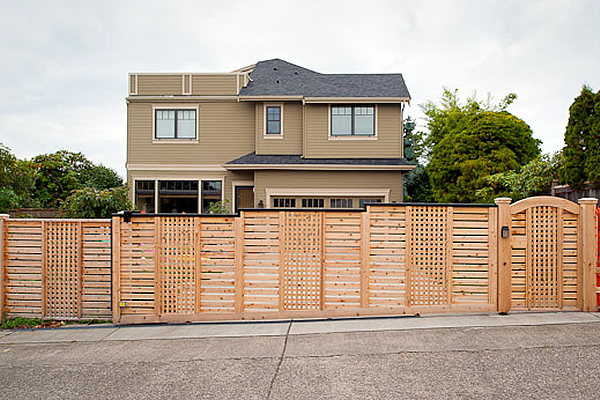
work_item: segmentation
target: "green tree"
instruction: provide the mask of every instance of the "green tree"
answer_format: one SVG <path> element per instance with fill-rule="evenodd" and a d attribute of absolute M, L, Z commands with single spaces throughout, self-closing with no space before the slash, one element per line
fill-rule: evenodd
<path fill-rule="evenodd" d="M 428 159 L 431 157 L 433 149 L 440 142 L 449 134 L 462 130 L 466 121 L 470 118 L 486 111 L 500 112 L 505 110 L 517 98 L 516 94 L 511 93 L 506 96 L 497 104 L 493 104 L 491 95 L 489 93 L 485 100 L 479 100 L 475 91 L 471 96 L 467 98 L 465 103 L 461 104 L 458 94 L 458 88 L 452 91 L 444 87 L 439 105 L 431 101 L 419 105 L 426 117 L 427 125 L 429 132 L 423 138 L 423 147 L 422 154 Z"/>
<path fill-rule="evenodd" d="M 134 209 L 134 207 L 129 198 L 129 190 L 127 186 L 122 186 L 114 188 L 99 190 L 94 188 L 88 187 L 76 190 L 70 195 L 66 199 L 61 207 L 64 211 L 66 216 L 72 218 L 108 218 L 114 213 L 121 211 Z"/>
<path fill-rule="evenodd" d="M 531 129 L 525 122 L 505 111 L 478 111 L 472 114 L 473 102 L 467 104 L 468 110 L 462 118 L 455 117 L 452 127 L 446 131 L 441 139 L 433 148 L 431 160 L 427 167 L 434 200 L 440 202 L 474 202 L 481 201 L 475 193 L 486 185 L 485 178 L 490 175 L 519 168 L 540 154 L 539 141 L 533 138 Z"/>
<path fill-rule="evenodd" d="M 111 169 L 101 165 L 96 165 L 85 157 L 82 153 L 76 153 L 65 150 L 61 150 L 54 153 L 38 155 L 31 160 L 37 171 L 37 178 L 35 182 L 34 197 L 45 207 L 60 207 L 62 203 L 73 191 L 89 187 L 100 191 L 104 189 L 121 186 L 123 182 L 121 178 Z"/>
<path fill-rule="evenodd" d="M 562 180 L 571 186 L 580 186 L 587 181 L 590 174 L 597 182 L 600 175 L 598 162 L 598 144 L 593 136 L 600 133 L 597 129 L 594 133 L 594 127 L 598 129 L 597 121 L 598 117 L 595 113 L 596 100 L 598 96 L 594 94 L 588 86 L 583 86 L 581 93 L 574 101 L 569 110 L 569 118 L 565 134 L 565 146 L 563 150 L 564 160 L 564 166 L 561 172 Z M 591 170 L 594 165 L 596 165 L 596 171 Z M 600 103 L 597 110 L 600 112 Z M 588 152 L 590 155 L 588 162 Z"/>
<path fill-rule="evenodd" d="M 0 186 L 3 190 L 2 196 L 4 200 L 3 204 L 12 204 L 9 208 L 38 206 L 32 197 L 36 176 L 36 170 L 29 161 L 17 159 L 8 148 L 0 142 Z"/>
<path fill-rule="evenodd" d="M 553 155 L 547 154 L 541 155 L 520 168 L 518 171 L 513 170 L 500 173 L 486 177 L 485 180 L 487 185 L 477 191 L 477 196 L 484 201 L 491 202 L 494 198 L 502 196 L 511 197 L 514 201 L 535 195 L 550 194 L 552 183 L 558 179 L 563 160 L 562 153 L 558 152 Z"/>

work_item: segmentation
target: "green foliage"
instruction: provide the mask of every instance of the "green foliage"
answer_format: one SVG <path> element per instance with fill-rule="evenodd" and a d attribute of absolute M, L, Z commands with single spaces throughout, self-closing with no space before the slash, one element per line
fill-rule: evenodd
<path fill-rule="evenodd" d="M 404 181 L 406 192 L 405 202 L 432 202 L 433 200 L 429 176 L 425 167 L 421 165 L 416 165 L 418 166 L 405 177 Z"/>
<path fill-rule="evenodd" d="M 0 213 L 7 213 L 11 209 L 18 208 L 20 205 L 20 199 L 15 193 L 12 188 L 8 187 L 2 187 L 0 190 Z"/>
<path fill-rule="evenodd" d="M 408 115 L 407 118 L 403 121 L 404 133 L 404 157 L 406 160 L 411 162 L 416 161 L 422 156 L 423 150 L 423 132 L 415 131 L 416 127 L 416 121 Z"/>
<path fill-rule="evenodd" d="M 426 117 L 429 134 L 423 138 L 423 148 L 422 153 L 428 160 L 432 154 L 433 148 L 438 144 L 449 134 L 454 133 L 463 129 L 465 125 L 466 120 L 479 114 L 487 111 L 498 112 L 505 111 L 508 106 L 517 98 L 516 94 L 511 93 L 501 100 L 498 105 L 493 104 L 490 93 L 485 100 L 478 100 L 475 92 L 467 99 L 465 105 L 461 104 L 458 95 L 458 88 L 451 92 L 448 88 L 444 88 L 439 107 L 436 103 L 429 101 L 420 105 L 421 108 Z"/>
<path fill-rule="evenodd" d="M 93 164 L 80 153 L 75 153 L 65 150 L 61 150 L 55 153 L 38 155 L 31 160 L 38 171 L 38 176 L 36 180 L 34 197 L 39 200 L 42 206 L 47 207 L 59 207 L 66 198 L 71 192 L 83 188 L 81 178 L 83 171 L 90 169 Z"/>
<path fill-rule="evenodd" d="M 518 200 L 535 195 L 550 194 L 552 183 L 558 179 L 559 173 L 562 167 L 563 160 L 562 153 L 559 152 L 553 155 L 545 154 L 536 158 L 520 168 L 518 171 L 511 170 L 486 177 L 485 180 L 487 185 L 477 191 L 477 196 L 483 201 L 490 202 L 497 197 L 509 197 L 514 200 Z"/>
<path fill-rule="evenodd" d="M 129 190 L 127 186 L 113 188 L 100 190 L 89 187 L 76 190 L 66 198 L 62 207 L 67 217 L 74 218 L 108 218 L 114 213 L 125 210 L 130 210 L 135 208 L 129 199 Z"/>
<path fill-rule="evenodd" d="M 113 169 L 100 165 L 95 165 L 92 167 L 83 171 L 80 178 L 83 186 L 98 189 L 104 189 L 122 186 L 123 184 L 123 180 Z"/>
<path fill-rule="evenodd" d="M 98 191 L 122 185 L 122 179 L 111 169 L 101 165 L 96 165 L 89 160 L 81 153 L 76 153 L 65 150 L 61 150 L 51 154 L 44 154 L 34 157 L 31 162 L 37 170 L 37 177 L 35 182 L 34 196 L 43 207 L 60 207 L 65 200 L 73 191 L 85 188 L 92 188 Z"/>
<path fill-rule="evenodd" d="M 208 214 L 228 214 L 230 213 L 229 204 L 229 199 L 224 199 L 223 201 L 219 201 L 212 203 L 209 207 L 207 211 Z"/>
<path fill-rule="evenodd" d="M 569 119 L 565 134 L 565 145 L 563 152 L 565 161 L 563 170 L 561 171 L 562 179 L 564 182 L 572 186 L 581 186 L 586 180 L 586 175 L 584 171 L 586 146 L 585 139 L 588 135 L 589 123 L 589 118 L 594 106 L 594 97 L 592 92 L 589 88 L 584 86 L 580 95 L 574 101 L 569 110 Z"/>
<path fill-rule="evenodd" d="M 17 317 L 13 318 L 7 318 L 1 321 L 0 329 L 26 329 L 49 328 L 54 328 L 66 325 L 74 325 L 72 324 L 85 325 L 102 324 L 111 323 L 108 321 L 95 319 L 89 320 L 81 320 L 65 321 L 48 319 L 32 318 Z"/>
<path fill-rule="evenodd" d="M 18 207 L 36 207 L 38 203 L 33 200 L 32 195 L 36 177 L 36 171 L 30 162 L 17 159 L 11 152 L 9 148 L 0 143 L 0 188 L 4 189 L 2 196 L 5 206 L 10 199 L 11 204 L 10 208 Z M 16 201 L 13 197 L 16 196 Z"/>
<path fill-rule="evenodd" d="M 442 138 L 433 148 L 431 160 L 427 168 L 430 179 L 434 201 L 443 202 L 474 202 L 481 201 L 475 193 L 486 185 L 485 177 L 498 173 L 516 169 L 539 155 L 539 140 L 533 139 L 531 129 L 525 122 L 505 111 L 474 111 L 476 103 L 468 102 L 467 111 L 463 117 L 454 116 L 452 126 L 446 130 Z"/>

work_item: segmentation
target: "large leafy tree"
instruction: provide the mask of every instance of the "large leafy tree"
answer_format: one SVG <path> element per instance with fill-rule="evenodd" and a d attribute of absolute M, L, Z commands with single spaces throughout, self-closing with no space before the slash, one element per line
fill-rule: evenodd
<path fill-rule="evenodd" d="M 490 175 L 516 169 L 530 161 L 540 154 L 539 141 L 533 138 L 531 129 L 525 122 L 504 110 L 517 97 L 512 93 L 497 105 L 492 104 L 490 98 L 485 102 L 476 100 L 474 96 L 468 99 L 465 105 L 460 104 L 456 91 L 452 92 L 445 90 L 440 107 L 430 102 L 422 107 L 427 116 L 430 133 L 426 140 L 431 148 L 431 158 L 426 170 L 429 175 L 434 202 L 473 202 L 482 201 L 476 192 L 487 185 L 485 178 Z"/>
<path fill-rule="evenodd" d="M 584 86 L 580 94 L 574 101 L 569 110 L 569 119 L 565 134 L 565 146 L 563 150 L 564 160 L 564 166 L 561 172 L 562 181 L 572 186 L 580 186 L 587 181 L 594 183 L 600 183 L 600 90 L 595 95 L 589 86 Z"/>
<path fill-rule="evenodd" d="M 89 160 L 81 153 L 76 153 L 65 150 L 61 150 L 54 153 L 38 155 L 31 160 L 37 171 L 37 177 L 34 190 L 34 196 L 44 207 L 59 207 L 62 203 L 73 191 L 88 187 L 98 190 L 106 189 L 123 185 L 122 179 L 112 170 L 101 165 L 96 165 Z"/>

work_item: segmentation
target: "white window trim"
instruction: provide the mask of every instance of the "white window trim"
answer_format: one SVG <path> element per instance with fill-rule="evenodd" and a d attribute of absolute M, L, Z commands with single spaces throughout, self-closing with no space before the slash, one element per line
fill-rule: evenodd
<path fill-rule="evenodd" d="M 284 103 L 263 103 L 263 139 L 284 139 Z M 280 134 L 267 134 L 267 107 L 280 107 Z"/>
<path fill-rule="evenodd" d="M 265 188 L 266 200 L 266 204 L 270 205 L 272 202 L 272 197 L 299 197 L 297 196 L 307 197 L 384 197 L 384 202 L 388 204 L 391 190 L 387 188 L 359 189 L 354 189 L 350 188 L 346 189 L 335 189 L 295 188 L 275 188 L 277 189 Z"/>
<path fill-rule="evenodd" d="M 190 176 L 158 176 L 145 178 L 141 177 L 132 178 L 133 184 L 132 201 L 135 206 L 136 194 L 136 181 L 154 181 L 155 183 L 154 203 L 155 207 L 155 213 L 158 213 L 159 203 L 159 181 L 198 181 L 198 210 L 200 214 L 202 210 L 202 181 L 221 181 L 221 201 L 223 201 L 225 193 L 225 177 L 188 177 Z"/>
<path fill-rule="evenodd" d="M 332 135 L 331 128 L 331 110 L 332 104 L 328 104 L 328 140 L 336 141 L 340 140 L 345 141 L 353 141 L 357 140 L 361 141 L 366 140 L 378 140 L 378 106 L 376 103 L 374 106 L 374 135 Z M 335 104 L 335 106 L 342 106 L 346 104 Z M 347 104 L 354 106 L 359 104 Z"/>
<path fill-rule="evenodd" d="M 200 130 L 199 125 L 199 105 L 181 104 L 172 104 L 152 104 L 152 130 L 151 128 L 152 142 L 154 144 L 168 144 L 199 143 Z M 155 130 L 156 118 L 156 110 L 169 110 L 167 109 L 186 110 L 196 110 L 196 137 L 193 139 L 174 138 L 162 139 L 157 139 Z"/>

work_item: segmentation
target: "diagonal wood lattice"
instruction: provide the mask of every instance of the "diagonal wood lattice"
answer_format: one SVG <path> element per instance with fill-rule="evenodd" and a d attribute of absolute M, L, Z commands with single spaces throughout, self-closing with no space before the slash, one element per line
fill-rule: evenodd
<path fill-rule="evenodd" d="M 439 207 L 413 206 L 410 210 L 408 223 L 410 243 L 407 247 L 409 264 L 410 300 L 410 305 L 445 305 L 448 301 L 447 240 L 447 217 L 445 208 Z"/>
<path fill-rule="evenodd" d="M 81 255 L 80 246 L 81 225 L 76 222 L 60 222 L 55 221 L 47 223 L 46 228 L 46 300 L 46 317 L 74 318 L 79 316 L 80 299 L 78 294 L 80 291 L 81 281 L 80 259 Z"/>
<path fill-rule="evenodd" d="M 560 287 L 562 267 L 562 252 L 563 248 L 562 241 L 562 210 L 555 207 L 541 206 L 529 208 L 527 215 L 528 236 L 527 243 L 527 255 L 529 260 L 527 264 L 528 304 L 529 308 L 559 308 L 562 289 Z"/>
<path fill-rule="evenodd" d="M 196 219 L 185 217 L 160 217 L 161 246 L 159 259 L 161 263 L 160 277 L 162 292 L 161 312 L 167 314 L 175 313 L 182 314 L 192 314 L 196 312 L 196 242 Z"/>
<path fill-rule="evenodd" d="M 282 301 L 284 310 L 317 310 L 321 309 L 322 269 L 322 214 L 315 212 L 286 212 L 283 216 L 284 222 L 281 228 L 283 241 L 281 253 L 283 274 L 282 275 Z"/>

